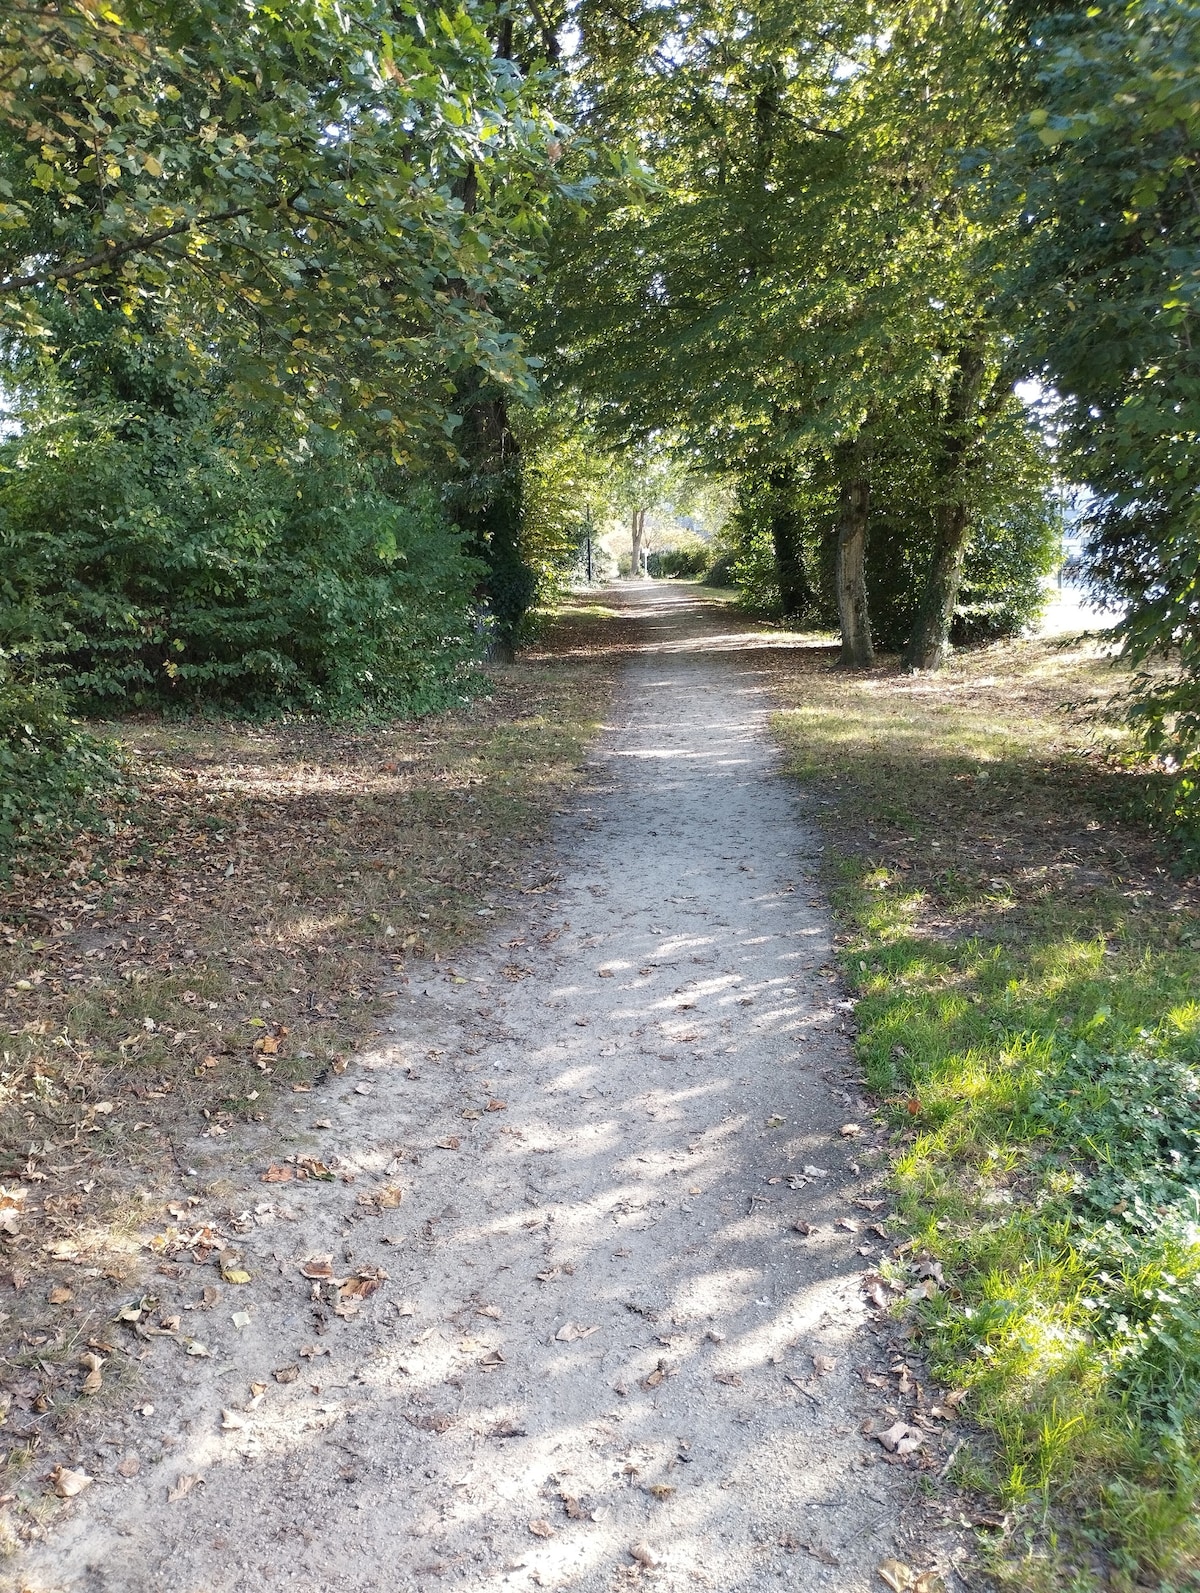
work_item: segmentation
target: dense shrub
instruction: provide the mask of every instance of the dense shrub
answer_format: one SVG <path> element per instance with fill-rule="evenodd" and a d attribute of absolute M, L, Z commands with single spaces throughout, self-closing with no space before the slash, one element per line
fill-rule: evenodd
<path fill-rule="evenodd" d="M 99 798 L 119 783 L 121 776 L 113 748 L 91 736 L 69 719 L 60 691 L 44 679 L 37 678 L 9 654 L 0 651 L 0 874 L 15 851 L 33 839 L 76 829 L 97 820 Z"/>
<path fill-rule="evenodd" d="M 168 703 L 345 714 L 433 707 L 452 693 L 477 646 L 472 624 L 472 593 L 478 574 L 432 487 L 417 485 L 340 451 L 281 450 L 221 436 L 211 421 L 108 408 L 36 417 L 23 433 L 0 448 L 0 518 L 15 570 L 13 612 L 37 615 L 63 653 L 63 683 L 78 705 L 93 711 Z"/>
<path fill-rule="evenodd" d="M 683 543 L 673 548 L 652 552 L 648 559 L 648 573 L 655 577 L 696 578 L 704 574 L 712 560 L 711 551 L 707 544 L 698 540 Z"/>

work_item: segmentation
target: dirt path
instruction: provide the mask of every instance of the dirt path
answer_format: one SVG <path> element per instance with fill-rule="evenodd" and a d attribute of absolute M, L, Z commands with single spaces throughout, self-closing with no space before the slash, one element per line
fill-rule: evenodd
<path fill-rule="evenodd" d="M 763 721 L 767 705 L 718 608 L 676 588 L 654 586 L 621 596 L 643 614 L 645 645 L 626 668 L 612 726 L 547 865 L 548 885 L 452 970 L 412 979 L 386 1039 L 319 1095 L 296 1097 L 295 1122 L 269 1156 L 321 1158 L 339 1178 L 264 1185 L 262 1132 L 204 1141 L 189 1154 L 205 1196 L 176 1223 L 184 1232 L 212 1219 L 239 1253 L 206 1308 L 200 1293 L 217 1275 L 168 1246 L 160 1298 L 141 1326 L 180 1314 L 181 1333 L 147 1342 L 135 1408 L 65 1460 L 97 1478 L 22 1568 L 22 1587 L 131 1593 L 217 1593 L 259 1585 L 322 1590 L 606 1590 L 640 1580 L 658 1589 L 881 1588 L 875 1568 L 891 1554 L 926 1566 L 933 1551 L 908 1541 L 919 1478 L 859 1431 L 893 1421 L 854 1369 L 880 1364 L 895 1330 L 868 1325 L 860 1275 L 884 1246 L 854 1202 L 870 1192 L 870 1122 L 852 1085 L 827 912 L 813 885 L 815 841 L 796 793 L 778 776 Z M 301 1276 L 301 1263 L 324 1254 L 346 1289 Z M 848 1119 L 864 1124 L 861 1139 L 841 1137 Z"/>

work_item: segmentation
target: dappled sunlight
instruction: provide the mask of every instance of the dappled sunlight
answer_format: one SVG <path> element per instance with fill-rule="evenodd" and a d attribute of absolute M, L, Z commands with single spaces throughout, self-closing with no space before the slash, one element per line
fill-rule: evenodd
<path fill-rule="evenodd" d="M 762 634 L 704 620 L 693 639 L 669 616 L 626 726 L 595 757 L 577 811 L 587 822 L 587 848 L 552 892 L 540 885 L 492 945 L 447 964 L 417 964 L 386 1030 L 349 1067 L 297 1102 L 268 1157 L 248 1127 L 190 1145 L 197 1201 L 187 1220 L 211 1223 L 250 1282 L 193 1305 L 188 1325 L 208 1351 L 193 1394 L 155 1421 L 163 1455 L 107 1499 L 97 1491 L 78 1514 L 118 1580 L 132 1557 L 173 1548 L 172 1590 L 211 1593 L 203 1547 L 215 1519 L 247 1497 L 286 1525 L 289 1572 L 316 1585 L 363 1586 L 364 1566 L 389 1566 L 423 1592 L 434 1577 L 475 1593 L 531 1593 L 540 1587 L 603 1589 L 650 1569 L 661 1588 L 758 1588 L 767 1576 L 811 1586 L 810 1568 L 842 1559 L 859 1585 L 880 1557 L 864 1522 L 892 1542 L 895 1491 L 861 1435 L 863 1386 L 852 1378 L 866 1309 L 860 1278 L 882 1247 L 848 1211 L 862 1183 L 844 1113 L 819 1080 L 845 1058 L 827 920 L 812 896 L 811 845 L 762 735 L 766 703 L 752 675 Z M 315 947 L 336 915 L 288 910 L 285 933 Z M 181 1349 L 170 1333 L 145 1341 L 154 1376 L 169 1376 Z M 203 1477 L 174 1499 L 164 1525 L 153 1502 L 185 1477 Z M 737 675 L 705 660 L 745 648 Z M 659 704 L 662 681 L 685 706 L 674 719 Z M 577 842 L 578 815 L 564 815 L 563 836 Z M 358 1278 L 363 1305 L 340 1305 Z"/>

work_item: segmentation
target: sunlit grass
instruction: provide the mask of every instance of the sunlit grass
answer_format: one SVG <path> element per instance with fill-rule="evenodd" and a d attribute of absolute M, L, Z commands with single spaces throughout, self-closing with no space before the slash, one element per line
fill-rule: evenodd
<path fill-rule="evenodd" d="M 1034 1532 L 1028 1551 L 1009 1539 L 994 1569 L 1014 1587 L 1191 1587 L 1197 1574 L 1196 1508 L 1200 1501 L 1200 1106 L 1200 962 L 1195 898 L 1130 815 L 1130 777 L 1105 755 L 1118 743 L 1102 712 L 1121 680 L 1091 647 L 1020 643 L 955 660 L 944 677 L 839 677 L 793 659 L 777 670 L 778 729 L 795 775 L 834 801 L 835 897 L 845 930 L 841 962 L 857 993 L 858 1050 L 867 1078 L 896 1129 L 893 1175 L 899 1210 L 917 1243 L 943 1262 L 947 1288 L 922 1306 L 921 1334 L 934 1377 L 969 1389 L 969 1410 L 987 1435 L 962 1473 L 990 1488 Z M 1086 713 L 1064 714 L 1063 699 L 1086 705 Z"/>

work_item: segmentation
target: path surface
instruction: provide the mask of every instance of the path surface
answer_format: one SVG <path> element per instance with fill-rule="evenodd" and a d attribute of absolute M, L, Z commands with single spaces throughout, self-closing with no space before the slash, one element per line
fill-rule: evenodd
<path fill-rule="evenodd" d="M 889 1334 L 867 1330 L 860 1275 L 883 1246 L 853 1202 L 870 1189 L 840 1126 L 864 1112 L 847 1072 L 846 1013 L 830 965 L 830 922 L 813 880 L 816 839 L 765 735 L 766 701 L 717 608 L 656 585 L 621 597 L 641 612 L 644 643 L 623 674 L 613 721 L 547 863 L 548 882 L 449 973 L 412 981 L 383 1043 L 319 1096 L 301 1098 L 283 1155 L 315 1155 L 355 1180 L 264 1185 L 262 1142 L 205 1141 L 207 1197 L 179 1223 L 222 1226 L 255 1281 L 197 1305 L 214 1271 L 168 1261 L 153 1319 L 175 1311 L 210 1357 L 186 1357 L 174 1339 L 153 1341 L 144 1364 L 147 1415 L 135 1409 L 88 1468 L 104 1472 L 24 1569 L 24 1587 L 85 1593 L 212 1593 L 272 1586 L 322 1590 L 608 1590 L 632 1585 L 738 1593 L 771 1588 L 882 1589 L 875 1567 L 890 1555 L 928 1565 L 929 1549 L 907 1543 L 918 1479 L 859 1431 L 891 1421 L 854 1369 L 878 1362 Z M 300 1263 L 326 1254 L 337 1279 L 382 1266 L 390 1277 L 346 1319 L 330 1311 L 335 1286 L 301 1277 Z M 372 1201 L 383 1188 L 405 1191 L 399 1208 Z"/>

